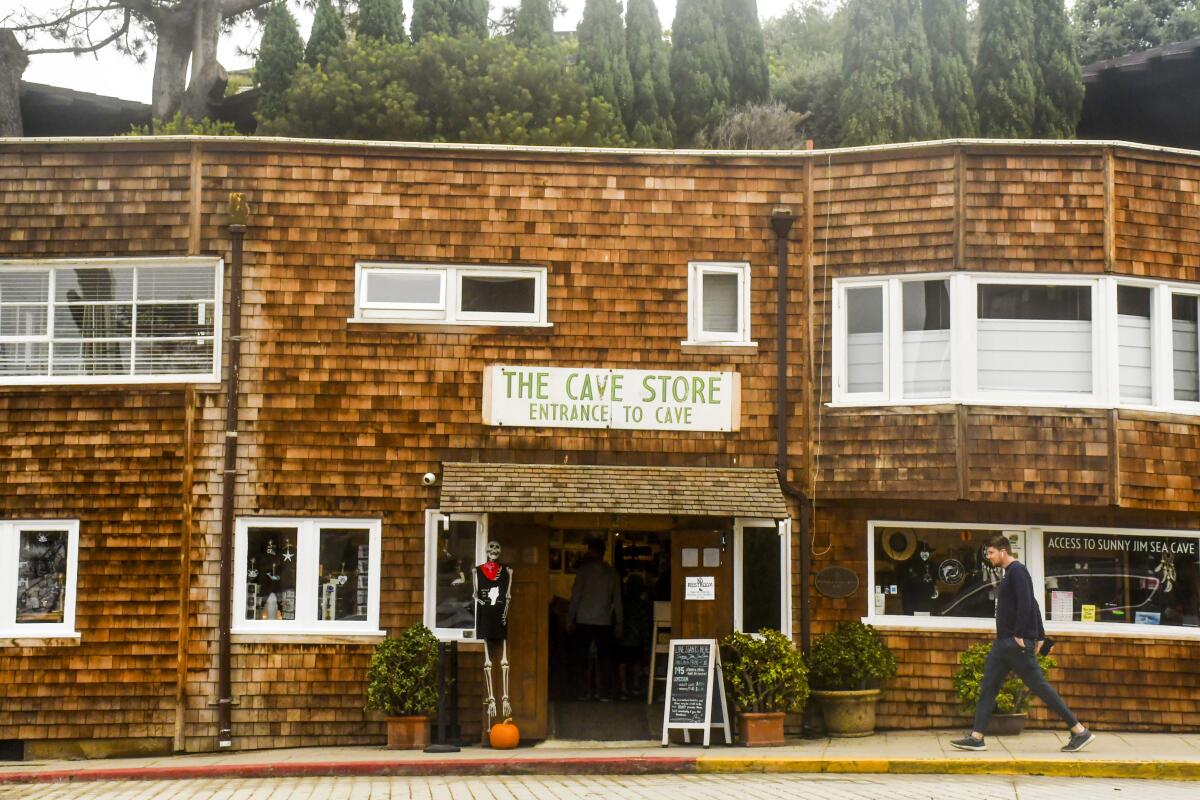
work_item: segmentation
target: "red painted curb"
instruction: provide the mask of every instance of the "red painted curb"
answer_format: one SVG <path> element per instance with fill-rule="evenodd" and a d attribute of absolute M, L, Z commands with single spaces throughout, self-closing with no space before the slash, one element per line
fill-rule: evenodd
<path fill-rule="evenodd" d="M 504 759 L 451 759 L 406 761 L 316 762 L 233 764 L 156 767 L 14 772 L 0 773 L 0 784 L 148 780 L 175 780 L 209 778 L 246 778 L 324 776 L 395 776 L 560 774 L 564 775 L 693 773 L 697 771 L 697 757 L 636 757 L 632 758 L 530 758 Z"/>

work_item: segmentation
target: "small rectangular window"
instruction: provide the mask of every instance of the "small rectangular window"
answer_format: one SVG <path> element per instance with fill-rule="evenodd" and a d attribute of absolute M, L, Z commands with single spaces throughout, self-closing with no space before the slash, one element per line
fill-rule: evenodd
<path fill-rule="evenodd" d="M 983 391 L 1035 392 L 1089 394 L 1093 390 L 1092 367 L 1092 286 L 1008 284 L 978 284 L 977 355 L 979 389 Z"/>
<path fill-rule="evenodd" d="M 847 288 L 845 293 L 846 321 L 846 350 L 845 357 L 846 391 L 851 394 L 879 393 L 884 391 L 884 355 L 885 351 L 884 328 L 884 286 L 868 286 Z"/>
<path fill-rule="evenodd" d="M 473 596 L 473 568 L 482 561 L 486 532 L 486 518 L 481 515 L 443 515 L 435 511 L 428 511 L 426 521 L 425 624 L 442 639 L 470 639 L 474 637 L 476 608 Z"/>
<path fill-rule="evenodd" d="M 211 259 L 166 259 L 110 259 L 84 263 L 67 261 L 34 269 L 21 264 L 0 264 L 0 375 L 5 383 L 87 383 L 217 379 L 217 333 L 220 329 L 220 264 Z"/>
<path fill-rule="evenodd" d="M 906 398 L 948 397 L 951 390 L 950 296 L 948 279 L 902 282 L 903 326 L 903 391 Z"/>
<path fill-rule="evenodd" d="M 1152 399 L 1152 317 L 1153 291 L 1148 287 L 1118 285 L 1117 290 L 1119 391 L 1121 401 L 1135 403 L 1150 403 Z"/>
<path fill-rule="evenodd" d="M 748 315 L 749 310 L 750 273 L 748 264 L 694 263 L 689 266 L 689 341 L 717 344 L 746 344 L 750 342 Z"/>
<path fill-rule="evenodd" d="M 546 269 L 537 267 L 499 267 L 459 265 L 359 264 L 355 321 L 391 321 L 427 324 L 504 325 L 546 325 Z"/>
<path fill-rule="evenodd" d="M 1200 348 L 1197 307 L 1199 297 L 1192 295 L 1172 294 L 1172 338 L 1174 397 L 1178 401 L 1200 402 Z"/>
<path fill-rule="evenodd" d="M 19 637 L 74 636 L 78 549 L 78 521 L 63 522 L 0 522 L 0 637 Z"/>
<path fill-rule="evenodd" d="M 234 625 L 235 632 L 311 634 L 317 633 L 378 634 L 378 610 L 380 539 L 380 524 L 377 520 L 241 519 L 237 523 L 235 591 L 240 612 Z"/>

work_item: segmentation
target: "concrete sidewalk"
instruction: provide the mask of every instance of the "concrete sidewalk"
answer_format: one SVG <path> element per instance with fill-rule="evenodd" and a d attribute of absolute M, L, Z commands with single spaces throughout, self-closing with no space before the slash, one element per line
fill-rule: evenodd
<path fill-rule="evenodd" d="M 989 750 L 981 753 L 955 751 L 948 743 L 962 731 L 910 731 L 883 733 L 860 739 L 797 740 L 784 747 L 753 749 L 716 744 L 708 750 L 695 746 L 660 747 L 652 743 L 551 742 L 507 752 L 473 747 L 451 755 L 389 750 L 376 747 L 313 748 L 85 761 L 0 762 L 0 783 L 288 776 L 602 774 L 728 773 L 747 772 L 1031 775 L 1109 778 L 1153 778 L 1200 781 L 1200 735 L 1099 732 L 1096 741 L 1080 754 L 1059 753 L 1067 734 L 1034 730 L 1017 737 L 989 737 Z"/>

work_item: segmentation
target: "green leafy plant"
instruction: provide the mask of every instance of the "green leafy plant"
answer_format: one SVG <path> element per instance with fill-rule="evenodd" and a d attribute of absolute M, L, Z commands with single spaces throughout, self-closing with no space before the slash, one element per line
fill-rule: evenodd
<path fill-rule="evenodd" d="M 233 122 L 213 120 L 206 117 L 198 121 L 182 115 L 182 112 L 177 112 L 173 117 L 166 121 L 156 118 L 152 119 L 148 125 L 133 125 L 126 135 L 147 136 L 182 135 L 231 136 L 240 135 Z"/>
<path fill-rule="evenodd" d="M 958 694 L 964 711 L 973 715 L 978 703 L 985 662 L 992 645 L 988 643 L 979 643 L 971 646 L 958 657 L 959 668 L 953 676 L 954 686 Z M 1027 711 L 1031 692 L 1016 675 L 1010 675 L 1006 680 L 996 698 L 996 712 L 1004 714 L 1022 713 Z M 1047 656 L 1037 656 L 1038 663 L 1044 675 L 1056 665 L 1055 659 Z"/>
<path fill-rule="evenodd" d="M 367 699 L 366 710 L 379 710 L 391 717 L 428 715 L 435 710 L 437 703 L 437 639 L 426 626 L 418 624 L 409 628 L 397 638 L 388 637 L 377 645 L 371 660 L 367 680 Z"/>
<path fill-rule="evenodd" d="M 721 641 L 722 654 L 722 670 L 731 694 L 732 704 L 741 711 L 750 713 L 787 712 L 797 713 L 802 711 L 809 694 L 807 671 L 801 655 L 790 639 L 779 631 L 765 628 L 756 634 L 734 632 Z"/>
<path fill-rule="evenodd" d="M 809 677 L 812 688 L 820 690 L 847 691 L 877 688 L 897 674 L 897 661 L 876 629 L 857 621 L 842 623 L 833 631 L 816 638 L 809 657 Z"/>

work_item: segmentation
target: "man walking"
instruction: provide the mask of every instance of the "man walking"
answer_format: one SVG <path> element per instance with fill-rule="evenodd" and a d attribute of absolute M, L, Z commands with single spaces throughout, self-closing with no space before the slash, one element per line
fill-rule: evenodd
<path fill-rule="evenodd" d="M 1010 671 L 1015 672 L 1035 696 L 1040 698 L 1068 724 L 1071 735 L 1067 744 L 1060 749 L 1064 752 L 1078 752 L 1094 740 L 1094 735 L 1080 723 L 1055 690 L 1049 685 L 1037 663 L 1037 654 L 1045 637 L 1040 608 L 1034 594 L 1032 579 L 1026 567 L 1012 556 L 1010 540 L 1001 534 L 988 542 L 986 554 L 991 566 L 1004 568 L 1005 573 L 996 590 L 996 637 L 985 663 L 972 734 L 950 742 L 953 747 L 963 750 L 983 751 L 987 749 L 983 733 L 994 710 L 996 697 Z"/>

